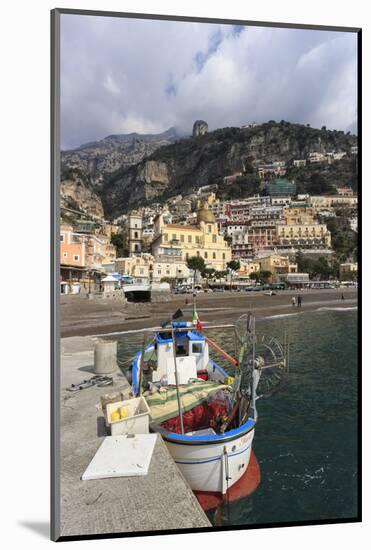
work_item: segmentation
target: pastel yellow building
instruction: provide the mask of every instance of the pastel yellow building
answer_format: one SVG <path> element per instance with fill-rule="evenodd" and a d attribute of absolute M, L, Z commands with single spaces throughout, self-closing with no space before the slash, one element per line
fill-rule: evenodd
<path fill-rule="evenodd" d="M 353 207 L 357 206 L 358 202 L 358 196 L 355 194 L 351 196 L 331 195 L 314 196 L 314 195 L 309 197 L 308 201 L 310 205 L 317 209 L 328 208 L 339 206 L 346 206 Z"/>
<path fill-rule="evenodd" d="M 171 258 L 169 261 L 161 260 L 156 260 L 151 254 L 145 253 L 144 253 L 124 258 L 118 258 L 115 263 L 115 270 L 122 275 L 126 275 L 138 279 L 144 279 L 150 282 L 160 282 L 163 278 L 173 279 L 179 282 L 188 279 L 190 273 L 186 264 L 183 260 L 177 261 Z"/>
<path fill-rule="evenodd" d="M 283 216 L 285 220 L 286 225 L 313 225 L 315 222 L 314 218 L 315 210 L 313 207 L 287 207 L 283 209 Z"/>
<path fill-rule="evenodd" d="M 248 260 L 242 260 L 241 258 L 240 263 L 240 268 L 237 272 L 239 276 L 244 277 L 249 276 L 253 273 L 256 273 L 260 271 L 260 265 L 258 261 Z"/>
<path fill-rule="evenodd" d="M 291 262 L 288 256 L 274 254 L 263 258 L 259 259 L 259 271 L 269 271 L 273 275 L 269 278 L 271 282 L 276 282 L 280 279 L 278 276 L 282 274 L 293 273 L 297 273 L 298 267 L 296 263 Z"/>
<path fill-rule="evenodd" d="M 230 261 L 232 256 L 231 249 L 228 244 L 218 232 L 218 227 L 213 214 L 208 208 L 204 207 L 197 212 L 197 224 L 193 226 L 176 224 L 165 224 L 162 214 L 155 219 L 154 228 L 154 240 L 152 244 L 152 252 L 156 259 L 176 258 L 185 261 L 189 258 L 195 256 L 202 257 L 208 267 L 218 270 L 222 270 L 226 269 L 226 264 Z"/>
<path fill-rule="evenodd" d="M 278 243 L 281 245 L 291 246 L 300 245 L 321 245 L 330 248 L 331 244 L 331 235 L 325 224 L 303 224 L 297 225 L 291 224 L 293 225 L 277 225 L 277 233 Z"/>

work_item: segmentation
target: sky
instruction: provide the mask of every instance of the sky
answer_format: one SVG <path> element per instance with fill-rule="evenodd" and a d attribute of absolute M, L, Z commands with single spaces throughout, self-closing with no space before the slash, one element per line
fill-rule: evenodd
<path fill-rule="evenodd" d="M 114 134 L 131 133 L 159 133 L 173 126 L 190 135 L 195 120 L 202 119 L 208 123 L 209 130 L 229 126 L 240 126 L 253 121 L 283 120 L 319 127 L 356 132 L 357 116 L 357 39 L 355 33 L 196 23 L 115 18 L 64 14 L 61 18 L 61 147 L 67 149 Z"/>

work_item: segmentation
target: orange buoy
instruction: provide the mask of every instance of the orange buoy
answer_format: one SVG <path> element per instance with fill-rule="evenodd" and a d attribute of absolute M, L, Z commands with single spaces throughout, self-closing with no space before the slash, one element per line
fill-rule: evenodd
<path fill-rule="evenodd" d="M 261 480 L 259 464 L 253 451 L 252 450 L 250 457 L 249 465 L 244 474 L 227 492 L 225 495 L 215 492 L 211 492 L 193 491 L 199 503 L 204 511 L 212 510 L 221 504 L 225 500 L 227 499 L 231 502 L 251 495 L 256 490 L 259 485 Z"/>

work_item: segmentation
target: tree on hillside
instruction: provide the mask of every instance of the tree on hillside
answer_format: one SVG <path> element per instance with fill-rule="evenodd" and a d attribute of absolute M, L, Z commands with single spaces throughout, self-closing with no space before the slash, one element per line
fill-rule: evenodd
<path fill-rule="evenodd" d="M 325 178 L 322 173 L 318 172 L 314 172 L 310 177 L 306 187 L 309 194 L 316 195 L 320 195 L 330 193 L 334 191 L 333 187 Z"/>
<path fill-rule="evenodd" d="M 273 274 L 269 271 L 267 270 L 263 270 L 259 272 L 260 277 L 260 281 L 263 283 L 269 282 L 268 281 L 272 275 Z"/>
<path fill-rule="evenodd" d="M 240 268 L 240 262 L 237 260 L 232 260 L 228 262 L 227 263 L 227 267 L 230 271 L 230 284 L 232 287 L 232 283 L 233 273 L 239 270 Z"/>
<path fill-rule="evenodd" d="M 266 283 L 272 275 L 272 273 L 271 272 L 267 270 L 263 270 L 263 271 L 251 273 L 249 276 L 249 278 L 256 281 L 257 282 Z"/>
<path fill-rule="evenodd" d="M 127 240 L 124 234 L 123 233 L 120 233 L 116 234 L 112 234 L 110 242 L 115 246 L 116 250 L 116 256 L 119 257 L 123 257 L 128 256 L 129 252 L 127 244 Z"/>
<path fill-rule="evenodd" d="M 211 268 L 205 268 L 203 272 L 202 271 L 202 275 L 207 281 L 208 284 L 209 282 L 209 280 L 214 278 L 216 273 L 215 269 Z"/>
<path fill-rule="evenodd" d="M 193 270 L 194 273 L 193 278 L 193 286 L 195 285 L 196 275 L 196 274 L 198 270 L 201 274 L 205 271 L 206 265 L 205 267 L 205 262 L 203 258 L 198 256 L 194 256 L 187 259 L 187 265 L 188 269 Z"/>

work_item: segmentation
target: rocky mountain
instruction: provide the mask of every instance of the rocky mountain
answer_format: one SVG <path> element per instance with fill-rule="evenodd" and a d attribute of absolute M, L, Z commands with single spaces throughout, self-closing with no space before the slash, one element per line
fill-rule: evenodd
<path fill-rule="evenodd" d="M 290 166 L 293 159 L 304 159 L 312 152 L 320 152 L 343 151 L 350 155 L 351 147 L 357 144 L 357 137 L 340 131 L 330 131 L 325 128 L 317 129 L 302 125 L 271 121 L 255 127 L 243 128 L 225 128 L 186 139 L 181 139 L 170 145 L 159 147 L 151 154 L 132 166 L 123 165 L 117 172 L 107 179 L 99 190 L 106 216 L 115 217 L 130 209 L 155 201 L 162 201 L 178 193 L 187 194 L 204 185 L 218 183 L 222 188 L 224 176 L 236 173 L 255 174 L 254 163 L 259 162 L 263 163 L 284 160 Z M 315 166 L 317 170 L 327 170 L 328 166 L 322 167 Z M 347 167 L 351 173 L 350 156 Z M 308 175 L 312 168 L 308 167 Z"/>
<path fill-rule="evenodd" d="M 104 211 L 102 201 L 99 195 L 93 189 L 90 180 L 82 173 L 75 169 L 71 169 L 63 175 L 60 188 L 60 202 L 62 218 L 68 220 L 71 216 L 71 210 L 78 212 L 87 213 L 92 216 L 100 219 L 104 218 Z"/>
<path fill-rule="evenodd" d="M 106 180 L 110 178 L 115 172 L 124 170 L 138 163 L 144 158 L 152 154 L 157 148 L 174 143 L 183 136 L 174 127 L 168 130 L 159 134 L 142 134 L 134 133 L 118 135 L 110 135 L 99 141 L 88 143 L 76 149 L 70 150 L 62 151 L 61 156 L 61 168 L 62 176 L 71 169 L 77 170 L 88 178 L 94 190 L 100 190 Z"/>

